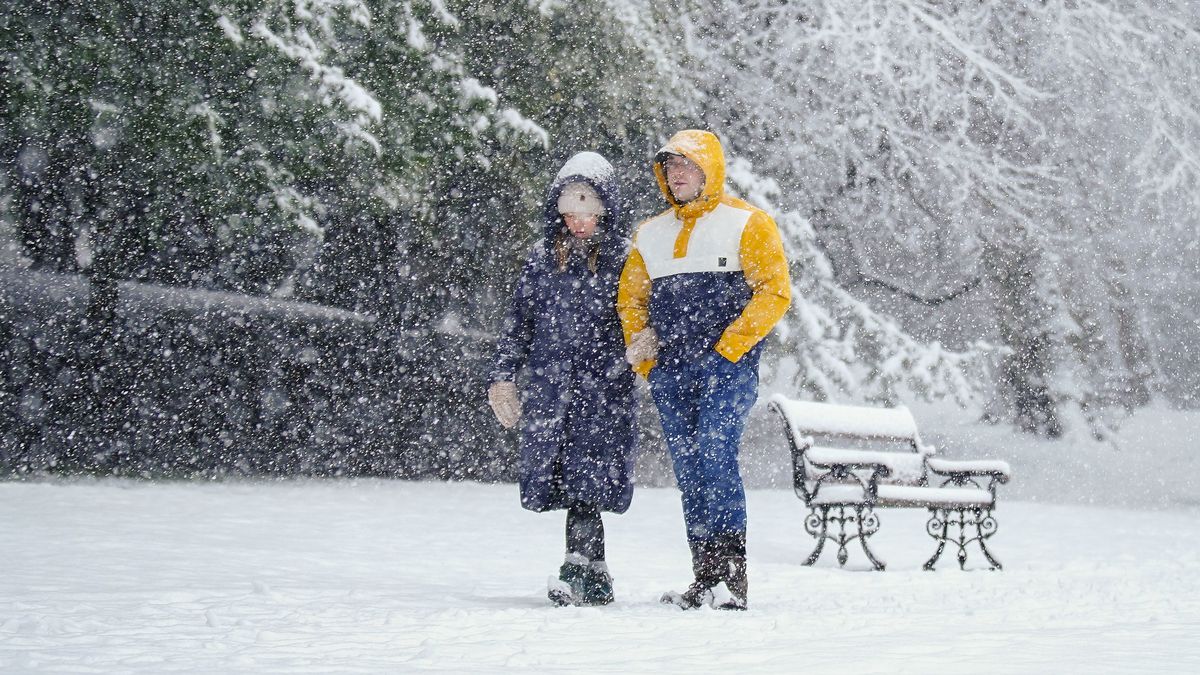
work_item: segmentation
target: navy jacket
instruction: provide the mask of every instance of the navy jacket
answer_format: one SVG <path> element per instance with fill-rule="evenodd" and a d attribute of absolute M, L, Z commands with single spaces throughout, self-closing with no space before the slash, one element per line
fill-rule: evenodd
<path fill-rule="evenodd" d="M 624 512 L 631 502 L 635 434 L 634 417 L 634 374 L 624 359 L 624 341 L 615 303 L 619 277 L 628 249 L 629 224 L 622 215 L 612 166 L 598 154 L 588 152 L 576 154 L 564 165 L 546 192 L 544 237 L 530 253 L 520 276 L 498 346 L 491 381 L 517 380 L 522 404 L 519 476 L 522 506 L 537 512 L 568 507 L 570 500 L 586 501 L 608 511 Z M 573 253 L 562 271 L 553 246 L 565 226 L 557 209 L 557 201 L 566 183 L 583 180 L 595 188 L 607 210 L 595 240 L 599 247 L 594 273 L 583 254 Z"/>

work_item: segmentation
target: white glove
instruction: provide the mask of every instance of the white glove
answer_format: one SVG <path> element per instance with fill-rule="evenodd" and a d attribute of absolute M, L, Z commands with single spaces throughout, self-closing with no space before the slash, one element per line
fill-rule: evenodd
<path fill-rule="evenodd" d="M 505 429 L 511 429 L 516 425 L 521 415 L 520 404 L 515 383 L 511 381 L 497 381 L 490 385 L 488 391 L 488 402 L 499 422 Z"/>
<path fill-rule="evenodd" d="M 647 328 L 632 335 L 629 345 L 627 346 L 625 358 L 630 365 L 636 366 L 646 361 L 656 360 L 657 356 L 659 343 L 655 331 L 651 328 Z"/>

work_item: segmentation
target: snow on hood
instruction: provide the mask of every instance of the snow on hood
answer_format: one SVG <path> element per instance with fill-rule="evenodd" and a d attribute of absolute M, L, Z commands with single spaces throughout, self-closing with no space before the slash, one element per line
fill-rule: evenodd
<path fill-rule="evenodd" d="M 559 171 L 555 178 L 555 183 L 564 182 L 571 177 L 585 177 L 597 182 L 610 182 L 614 174 L 614 168 L 604 157 L 597 153 L 588 151 L 584 151 L 576 154 L 569 159 Z"/>
<path fill-rule="evenodd" d="M 557 173 L 547 192 L 544 210 L 544 228 L 545 246 L 550 249 L 563 224 L 557 205 L 558 199 L 564 187 L 570 182 L 583 182 L 593 186 L 607 210 L 603 221 L 603 250 L 610 250 L 613 255 L 623 256 L 625 252 L 625 242 L 629 236 L 630 228 L 621 208 L 618 182 L 614 168 L 603 156 L 595 152 L 587 151 L 574 154 Z"/>

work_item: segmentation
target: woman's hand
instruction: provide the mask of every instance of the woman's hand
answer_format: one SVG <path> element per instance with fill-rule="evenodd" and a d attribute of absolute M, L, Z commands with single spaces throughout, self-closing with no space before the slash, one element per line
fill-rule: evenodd
<path fill-rule="evenodd" d="M 488 391 L 488 402 L 501 426 L 507 429 L 513 428 L 519 420 L 521 415 L 520 404 L 515 383 L 511 381 L 497 381 L 490 385 Z"/>
<path fill-rule="evenodd" d="M 632 335 L 626 350 L 626 360 L 630 365 L 635 367 L 644 362 L 656 360 L 657 356 L 659 343 L 655 331 L 651 328 L 647 328 Z"/>

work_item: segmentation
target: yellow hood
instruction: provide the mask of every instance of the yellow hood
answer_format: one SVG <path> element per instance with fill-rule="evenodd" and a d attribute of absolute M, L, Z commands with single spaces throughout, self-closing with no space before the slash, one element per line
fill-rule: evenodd
<path fill-rule="evenodd" d="M 696 130 L 684 130 L 675 134 L 655 156 L 654 171 L 661 191 L 681 219 L 695 218 L 715 208 L 723 197 L 725 178 L 725 161 L 722 146 L 716 135 L 708 131 Z M 664 153 L 679 154 L 695 162 L 703 170 L 706 180 L 700 196 L 690 202 L 682 205 L 676 202 L 668 186 L 662 163 Z"/>

